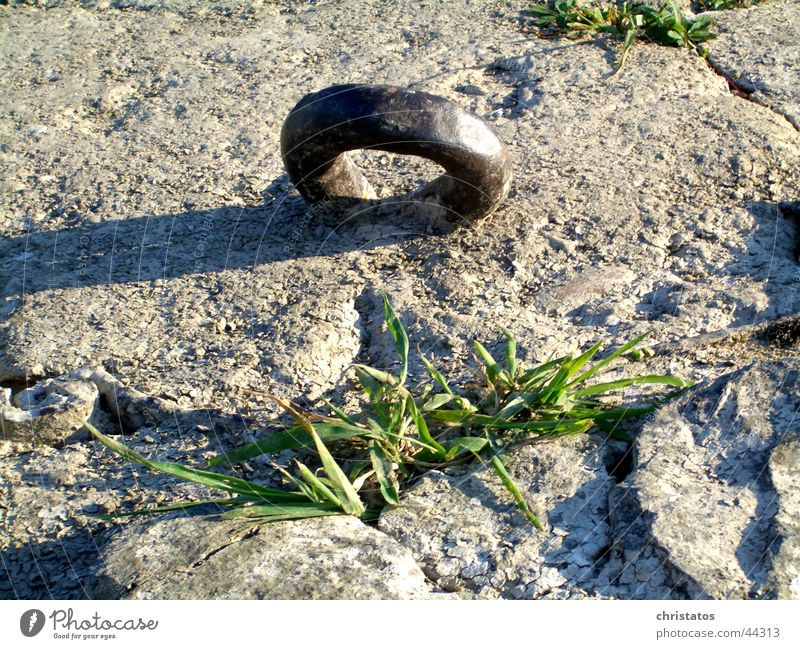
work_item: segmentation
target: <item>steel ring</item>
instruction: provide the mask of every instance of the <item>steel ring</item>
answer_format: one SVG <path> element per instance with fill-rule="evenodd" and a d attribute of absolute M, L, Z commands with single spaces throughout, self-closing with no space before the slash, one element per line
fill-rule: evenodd
<path fill-rule="evenodd" d="M 323 205 L 352 206 L 364 201 L 377 199 L 374 190 L 347 152 L 358 149 L 372 149 L 427 158 L 442 166 L 446 172 L 412 193 L 395 200 L 434 203 L 464 219 L 472 221 L 491 214 L 507 196 L 511 180 L 511 162 L 506 148 L 484 120 L 448 100 L 431 94 L 388 85 L 350 85 L 335 86 L 304 96 L 287 116 L 281 132 L 281 151 L 286 170 L 293 184 L 313 209 Z"/>

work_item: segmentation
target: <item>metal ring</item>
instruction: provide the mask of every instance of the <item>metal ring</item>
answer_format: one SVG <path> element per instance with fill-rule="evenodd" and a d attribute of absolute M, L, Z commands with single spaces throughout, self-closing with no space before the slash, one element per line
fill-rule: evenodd
<path fill-rule="evenodd" d="M 434 203 L 471 222 L 492 213 L 507 195 L 511 180 L 511 163 L 507 150 L 486 122 L 452 102 L 432 94 L 386 85 L 338 85 L 305 96 L 290 112 L 282 128 L 281 147 L 284 165 L 294 185 L 312 208 L 321 204 L 350 207 L 366 200 L 376 200 L 376 193 L 346 151 L 359 149 L 375 149 L 427 158 L 443 166 L 445 173 L 419 189 L 397 200 Z"/>

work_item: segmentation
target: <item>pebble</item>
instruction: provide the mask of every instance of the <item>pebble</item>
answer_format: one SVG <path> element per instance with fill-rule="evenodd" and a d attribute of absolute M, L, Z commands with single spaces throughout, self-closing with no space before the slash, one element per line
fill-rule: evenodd
<path fill-rule="evenodd" d="M 470 84 L 464 85 L 456 87 L 456 91 L 468 95 L 477 96 L 481 96 L 486 95 L 486 92 L 478 86 Z"/>

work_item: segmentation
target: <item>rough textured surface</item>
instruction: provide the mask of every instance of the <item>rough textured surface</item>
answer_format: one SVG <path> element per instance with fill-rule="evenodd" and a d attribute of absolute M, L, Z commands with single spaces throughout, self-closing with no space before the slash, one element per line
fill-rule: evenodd
<path fill-rule="evenodd" d="M 168 396 L 184 406 L 237 408 L 260 399 L 240 390 L 285 390 L 312 397 L 333 386 L 354 357 L 368 348 L 363 324 L 381 316 L 362 296 L 370 289 L 388 288 L 428 333 L 425 346 L 463 359 L 464 343 L 453 350 L 444 338 L 495 337 L 500 319 L 539 347 L 553 336 L 590 340 L 600 334 L 622 336 L 647 326 L 673 338 L 793 312 L 794 222 L 777 211 L 777 202 L 797 198 L 798 134 L 781 117 L 736 97 L 700 59 L 680 50 L 644 46 L 633 49 L 630 69 L 610 79 L 614 54 L 593 42 L 555 43 L 522 38 L 514 12 L 457 6 L 464 20 L 482 21 L 490 31 L 484 41 L 459 32 L 447 12 L 374 4 L 370 40 L 358 30 L 329 29 L 351 17 L 345 7 L 332 5 L 302 11 L 273 5 L 228 17 L 217 13 L 202 27 L 180 12 L 15 11 L 9 16 L 7 65 L 15 68 L 7 94 L 9 144 L 4 252 L 6 277 L 0 376 L 54 375 L 88 363 L 101 363 L 147 393 Z M 506 204 L 482 229 L 427 238 L 419 223 L 380 221 L 331 229 L 318 224 L 288 187 L 279 157 L 278 135 L 283 119 L 299 97 L 325 79 L 360 80 L 366 77 L 431 89 L 487 117 L 510 148 L 519 177 Z M 394 195 L 401 158 L 385 155 L 364 166 Z M 590 282 L 598 287 L 580 303 L 558 298 Z M 169 64 L 158 53 L 165 38 L 181 56 Z M 485 94 L 467 96 L 457 90 L 470 81 Z"/>
<path fill-rule="evenodd" d="M 540 533 L 522 517 L 492 469 L 469 471 L 461 475 L 430 474 L 408 493 L 402 507 L 382 515 L 378 528 L 407 545 L 419 560 L 427 576 L 444 589 L 455 591 L 469 590 L 482 597 L 529 598 L 565 598 L 597 595 L 594 566 L 610 545 L 610 532 L 606 519 L 608 497 L 614 483 L 606 471 L 597 440 L 582 437 L 565 441 L 528 447 L 516 453 L 508 469 L 547 530 Z"/>
<path fill-rule="evenodd" d="M 207 520 L 197 517 L 180 517 L 133 524 L 115 537 L 102 554 L 103 568 L 89 587 L 89 596 L 99 598 L 162 599 L 378 599 L 423 598 L 432 596 L 432 590 L 409 552 L 387 537 L 351 517 L 338 516 L 308 521 L 275 523 L 258 527 L 246 522 Z"/>
<path fill-rule="evenodd" d="M 800 460 L 800 441 L 795 430 L 784 438 L 772 453 L 769 464 L 771 481 L 778 497 L 778 511 L 775 518 L 775 530 L 781 545 L 775 544 L 772 560 L 772 579 L 769 585 L 780 598 L 800 599 L 800 527 L 798 523 L 800 519 L 800 481 L 798 480 L 797 467 Z"/>
<path fill-rule="evenodd" d="M 522 354 L 534 361 L 603 338 L 617 344 L 647 330 L 663 353 L 629 369 L 642 373 L 673 372 L 711 384 L 750 365 L 797 358 L 800 133 L 787 119 L 796 109 L 798 1 L 780 0 L 718 17 L 726 32 L 710 45 L 715 66 L 756 87 L 752 102 L 736 95 L 707 62 L 685 50 L 636 43 L 621 74 L 613 75 L 622 43 L 612 39 L 537 39 L 528 32 L 527 0 L 417 4 L 404 2 L 321 3 L 149 0 L 41 0 L 0 6 L 2 190 L 0 194 L 0 381 L 15 394 L 39 380 L 100 366 L 127 391 L 121 419 L 93 369 L 107 432 L 123 432 L 138 452 L 197 465 L 222 448 L 248 441 L 276 413 L 264 391 L 302 400 L 347 398 L 347 366 L 355 360 L 389 368 L 396 360 L 383 324 L 380 290 L 387 290 L 416 345 L 454 377 L 474 379 L 469 345 L 476 336 L 497 352 L 502 324 L 516 332 Z M 430 475 L 409 496 L 416 507 L 387 514 L 399 537 L 425 519 L 431 543 L 403 540 L 439 585 L 491 597 L 657 597 L 788 596 L 796 591 L 796 542 L 791 513 L 796 491 L 785 468 L 793 447 L 777 445 L 777 418 L 760 420 L 774 458 L 757 451 L 777 494 L 778 510 L 765 509 L 782 539 L 769 570 L 749 573 L 731 533 L 765 506 L 756 495 L 703 513 L 731 522 L 717 540 L 723 568 L 686 555 L 633 489 L 615 487 L 609 476 L 626 484 L 626 451 L 592 437 L 523 450 L 514 468 L 542 509 L 565 511 L 598 487 L 590 518 L 611 547 L 595 547 L 577 533 L 533 536 L 488 474 Z M 290 187 L 280 159 L 279 132 L 287 113 L 303 95 L 337 83 L 397 84 L 443 96 L 489 120 L 513 158 L 515 178 L 506 201 L 490 219 L 469 230 L 439 231 L 417 212 L 330 227 L 314 216 Z M 71 440 L 61 449 L 0 443 L 2 596 L 81 598 L 103 543 L 125 529 L 92 519 L 91 514 L 210 493 L 136 470 L 87 441 Z M 432 164 L 394 154 L 363 152 L 355 156 L 380 198 L 411 192 L 440 173 Z M 457 484 L 464 479 L 488 530 L 474 540 L 452 519 L 436 520 L 432 501 L 457 502 L 472 525 Z M 265 461 L 236 467 L 244 476 L 267 483 L 277 479 Z M 735 408 L 710 414 L 715 431 L 737 421 Z M 740 486 L 708 479 L 701 488 L 730 497 Z M 705 459 L 697 448 L 685 479 L 701 480 Z M 560 469 L 561 477 L 530 471 L 525 459 Z M 414 355 L 410 380 L 422 381 L 424 370 Z M 495 529 L 512 537 L 518 547 L 504 550 Z M 783 334 L 766 335 L 778 317 L 787 325 Z M 741 438 L 730 439 L 729 454 L 741 453 Z M 555 496 L 558 479 L 569 498 Z"/>
<path fill-rule="evenodd" d="M 636 442 L 637 455 L 630 485 L 649 525 L 650 541 L 668 553 L 670 563 L 688 576 L 704 596 L 715 598 L 782 596 L 797 592 L 797 532 L 793 519 L 797 504 L 797 492 L 786 470 L 796 450 L 796 419 L 800 404 L 799 366 L 796 361 L 757 364 L 737 371 L 659 411 L 653 421 L 644 426 Z M 771 559 L 777 552 L 779 559 L 774 566 Z"/>
<path fill-rule="evenodd" d="M 790 468 L 798 447 L 793 423 L 800 403 L 797 379 L 800 366 L 796 360 L 757 364 L 721 377 L 709 386 L 666 407 L 641 428 L 628 476 L 618 485 L 611 476 L 618 476 L 624 456 L 614 444 L 595 437 L 530 447 L 515 454 L 511 473 L 536 512 L 546 512 L 547 532 L 538 532 L 525 524 L 491 470 L 454 475 L 431 474 L 407 495 L 403 508 L 382 514 L 379 528 L 404 543 L 419 557 L 426 574 L 444 589 L 475 592 L 481 597 L 532 598 L 624 597 L 629 598 L 764 598 L 797 596 L 796 482 Z"/>
<path fill-rule="evenodd" d="M 11 400 L 11 389 L 7 388 L 0 389 L 0 432 L 5 440 L 20 442 L 25 442 L 29 446 L 45 443 L 55 444 L 62 443 L 69 437 L 83 428 L 83 422 L 91 417 L 98 403 L 99 393 L 96 386 L 88 381 L 56 379 L 48 379 L 19 392 Z"/>
<path fill-rule="evenodd" d="M 105 531 L 124 529 L 124 524 L 115 524 L 98 519 L 98 515 L 155 503 L 166 504 L 179 500 L 219 497 L 217 492 L 146 471 L 132 464 L 110 457 L 106 449 L 97 443 L 83 440 L 70 442 L 61 448 L 44 446 L 31 450 L 29 446 L 5 441 L 0 442 L 0 515 L 0 555 L 4 578 L 0 579 L 0 598 L 45 599 L 86 598 L 86 583 L 97 567 L 100 549 L 107 538 Z M 158 428 L 142 427 L 127 437 L 125 443 L 140 453 L 150 453 L 162 460 L 187 462 L 197 467 L 210 456 L 221 438 L 240 434 L 241 422 L 218 418 L 209 412 L 180 414 Z M 114 419 L 101 411 L 96 413 L 95 423 L 105 431 L 113 431 Z"/>
<path fill-rule="evenodd" d="M 0 390 L 0 430 L 3 440 L 16 443 L 16 449 L 29 449 L 40 444 L 61 444 L 81 438 L 89 440 L 89 434 L 82 424 L 88 420 L 96 425 L 109 426 L 115 431 L 132 432 L 143 426 L 152 426 L 177 412 L 179 408 L 171 401 L 145 395 L 134 389 L 125 387 L 113 376 L 101 368 L 85 367 L 52 379 L 43 380 L 17 392 L 11 400 L 11 387 Z"/>
<path fill-rule="evenodd" d="M 797 71 L 800 66 L 800 23 L 798 19 L 799 0 L 770 0 L 760 5 L 745 9 L 713 13 L 717 26 L 718 37 L 710 44 L 711 62 L 733 79 L 740 88 L 749 94 L 750 99 L 769 107 L 786 117 L 796 128 L 800 129 L 800 87 L 797 82 Z"/>

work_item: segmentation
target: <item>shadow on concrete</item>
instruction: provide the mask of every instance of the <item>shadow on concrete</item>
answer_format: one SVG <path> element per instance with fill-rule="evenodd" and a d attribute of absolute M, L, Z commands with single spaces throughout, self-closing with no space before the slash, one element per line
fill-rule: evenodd
<path fill-rule="evenodd" d="M 266 189 L 264 204 L 254 207 L 226 206 L 205 210 L 191 210 L 178 214 L 145 215 L 95 223 L 86 223 L 71 229 L 36 231 L 0 242 L 0 283 L 4 279 L 4 295 L 19 295 L 48 290 L 168 279 L 188 275 L 251 267 L 299 258 L 324 256 L 389 245 L 397 241 L 450 232 L 460 224 L 458 219 L 441 213 L 442 209 L 419 203 L 411 204 L 399 198 L 363 202 L 343 215 L 330 212 L 326 207 L 314 213 L 297 194 L 288 190 L 286 176 L 280 176 Z"/>
<path fill-rule="evenodd" d="M 743 275 L 763 283 L 762 289 L 768 304 L 765 308 L 746 299 L 737 300 L 734 327 L 756 324 L 800 312 L 800 295 L 797 290 L 800 279 L 800 269 L 798 258 L 800 202 L 777 202 L 755 201 L 744 205 L 753 220 L 753 229 L 746 243 L 746 248 L 735 260 L 724 267 L 724 273 L 732 276 Z"/>
<path fill-rule="evenodd" d="M 45 453 L 45 459 L 37 459 L 37 450 L 23 452 L 14 459 L 15 484 L 7 482 L 2 485 L 2 502 L 13 506 L 0 509 L 2 529 L 9 533 L 0 546 L 0 599 L 60 599 L 121 598 L 127 593 L 126 589 L 102 576 L 102 549 L 124 525 L 133 520 L 153 520 L 166 516 L 204 516 L 222 513 L 221 507 L 211 504 L 187 508 L 167 514 L 127 517 L 106 521 L 98 517 L 107 510 L 97 501 L 102 493 L 112 493 L 119 504 L 116 511 L 125 512 L 156 504 L 173 504 L 227 496 L 221 492 L 206 493 L 208 489 L 131 463 L 105 449 L 99 442 L 82 439 L 67 447 L 65 452 L 83 452 L 90 464 L 101 463 L 99 471 L 76 471 L 71 477 L 73 483 L 64 487 L 64 465 Z M 190 410 L 173 414 L 121 442 L 151 459 L 179 462 L 196 468 L 206 468 L 203 458 L 208 450 L 217 452 L 254 439 L 253 423 L 239 416 L 214 410 Z M 266 471 L 254 460 L 252 468 L 214 469 L 273 487 L 280 486 L 280 476 L 274 471 Z M 31 510 L 26 512 L 12 505 L 43 491 L 58 492 L 61 505 L 48 500 L 31 502 Z M 30 526 L 28 537 L 20 543 L 19 533 L 22 526 Z M 30 511 L 42 513 L 32 519 Z M 113 433 L 105 425 L 104 432 Z M 14 520 L 22 515 L 26 520 Z"/>

